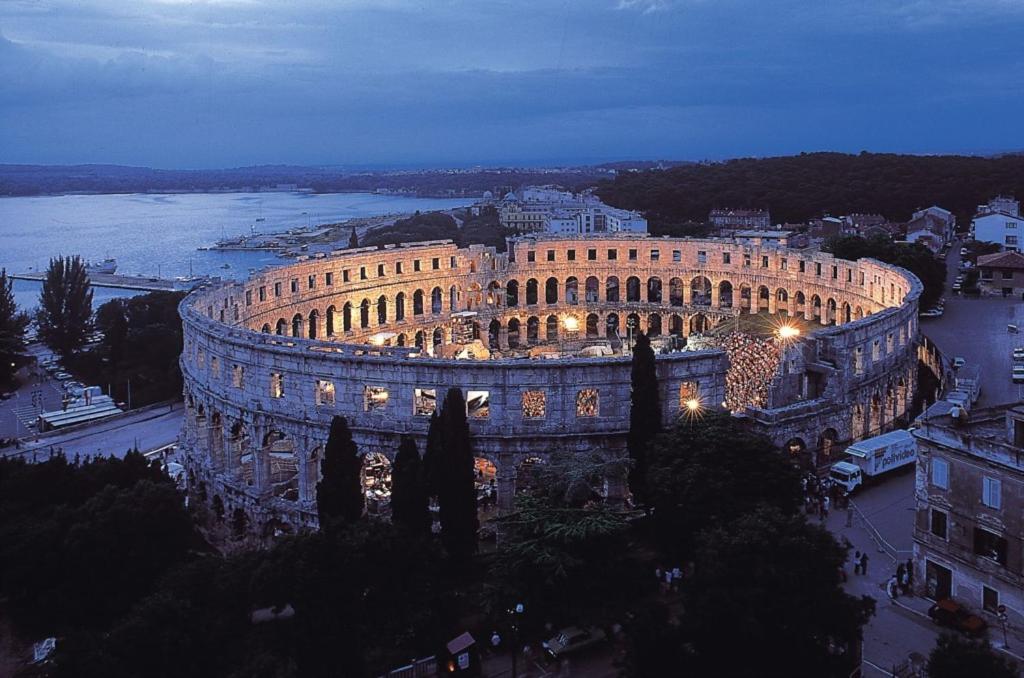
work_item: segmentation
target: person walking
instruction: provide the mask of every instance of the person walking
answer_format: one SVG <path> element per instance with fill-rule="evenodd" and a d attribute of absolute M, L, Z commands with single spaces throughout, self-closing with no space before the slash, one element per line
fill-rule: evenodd
<path fill-rule="evenodd" d="M 861 571 L 861 575 L 867 575 L 868 569 L 868 563 L 869 559 L 867 553 L 868 552 L 863 552 L 860 559 Z"/>
<path fill-rule="evenodd" d="M 858 550 L 856 550 L 853 558 L 854 566 L 854 574 L 859 576 L 861 565 L 861 552 Z"/>
<path fill-rule="evenodd" d="M 888 581 L 886 587 L 886 591 L 892 603 L 895 604 L 896 600 L 898 596 L 898 586 L 897 579 L 896 575 L 892 575 Z"/>

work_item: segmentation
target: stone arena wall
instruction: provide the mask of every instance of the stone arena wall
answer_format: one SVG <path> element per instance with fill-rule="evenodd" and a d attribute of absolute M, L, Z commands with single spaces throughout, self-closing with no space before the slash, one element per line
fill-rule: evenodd
<path fill-rule="evenodd" d="M 439 406 L 449 386 L 489 395 L 486 416 L 469 418 L 476 452 L 496 465 L 498 506 L 509 508 L 521 463 L 553 453 L 594 450 L 610 456 L 624 455 L 629 416 L 630 357 L 620 355 L 600 357 L 509 357 L 537 347 L 625 338 L 633 331 L 682 336 L 703 331 L 740 314 L 764 311 L 805 318 L 821 328 L 785 350 L 783 364 L 765 408 L 748 408 L 742 415 L 779 444 L 822 461 L 846 443 L 889 428 L 904 416 L 915 386 L 919 280 L 904 270 L 872 260 L 842 261 L 825 254 L 717 240 L 634 237 L 525 237 L 512 242 L 508 254 L 478 245 L 460 249 L 449 241 L 344 251 L 268 270 L 248 280 L 195 291 L 180 304 L 186 341 L 181 359 L 188 412 L 182 437 L 189 473 L 208 501 L 216 495 L 227 510 L 242 508 L 255 527 L 315 525 L 314 501 L 320 454 L 332 416 L 346 416 L 361 449 L 393 457 L 402 433 L 415 436 L 423 448 L 431 390 Z M 721 349 L 664 353 L 657 360 L 664 421 L 673 420 L 695 396 L 704 408 L 721 406 L 729 360 Z M 496 359 L 444 359 L 459 321 L 467 324 Z M 606 491 L 613 496 L 624 493 L 623 478 L 611 478 Z"/>

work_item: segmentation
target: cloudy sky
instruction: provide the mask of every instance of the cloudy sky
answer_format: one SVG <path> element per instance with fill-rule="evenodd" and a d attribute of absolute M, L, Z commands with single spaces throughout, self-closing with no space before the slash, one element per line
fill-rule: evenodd
<path fill-rule="evenodd" d="M 818 151 L 989 152 L 1024 148 L 1024 0 L 326 0 L 0 0 L 0 163 L 114 163 L 169 167 L 218 167 L 270 163 L 411 165 L 573 163 L 632 158 L 696 159 Z"/>

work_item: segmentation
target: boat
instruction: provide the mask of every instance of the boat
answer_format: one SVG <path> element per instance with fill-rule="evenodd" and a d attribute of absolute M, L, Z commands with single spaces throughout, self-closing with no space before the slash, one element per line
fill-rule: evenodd
<path fill-rule="evenodd" d="M 105 274 L 115 274 L 117 267 L 117 263 L 115 258 L 107 258 L 100 262 L 86 262 L 86 272 L 92 274 L 98 273 Z"/>

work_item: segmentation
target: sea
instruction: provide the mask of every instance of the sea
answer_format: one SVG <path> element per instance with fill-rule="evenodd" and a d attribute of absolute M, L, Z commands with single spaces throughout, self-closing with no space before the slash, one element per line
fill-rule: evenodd
<path fill-rule="evenodd" d="M 446 209 L 471 204 L 472 199 L 436 199 L 362 193 L 317 194 L 298 192 L 260 192 L 256 193 L 90 194 L 0 198 L 0 266 L 10 273 L 43 272 L 52 256 L 77 255 L 93 262 L 115 257 L 120 274 L 168 278 L 190 275 L 211 275 L 233 280 L 247 277 L 252 270 L 290 262 L 271 252 L 215 251 L 199 250 L 223 239 L 256 233 L 273 233 L 356 218 Z M 37 307 L 40 282 L 14 281 L 15 300 L 25 311 Z M 94 288 L 94 309 L 108 299 L 138 294 L 127 290 Z"/>

